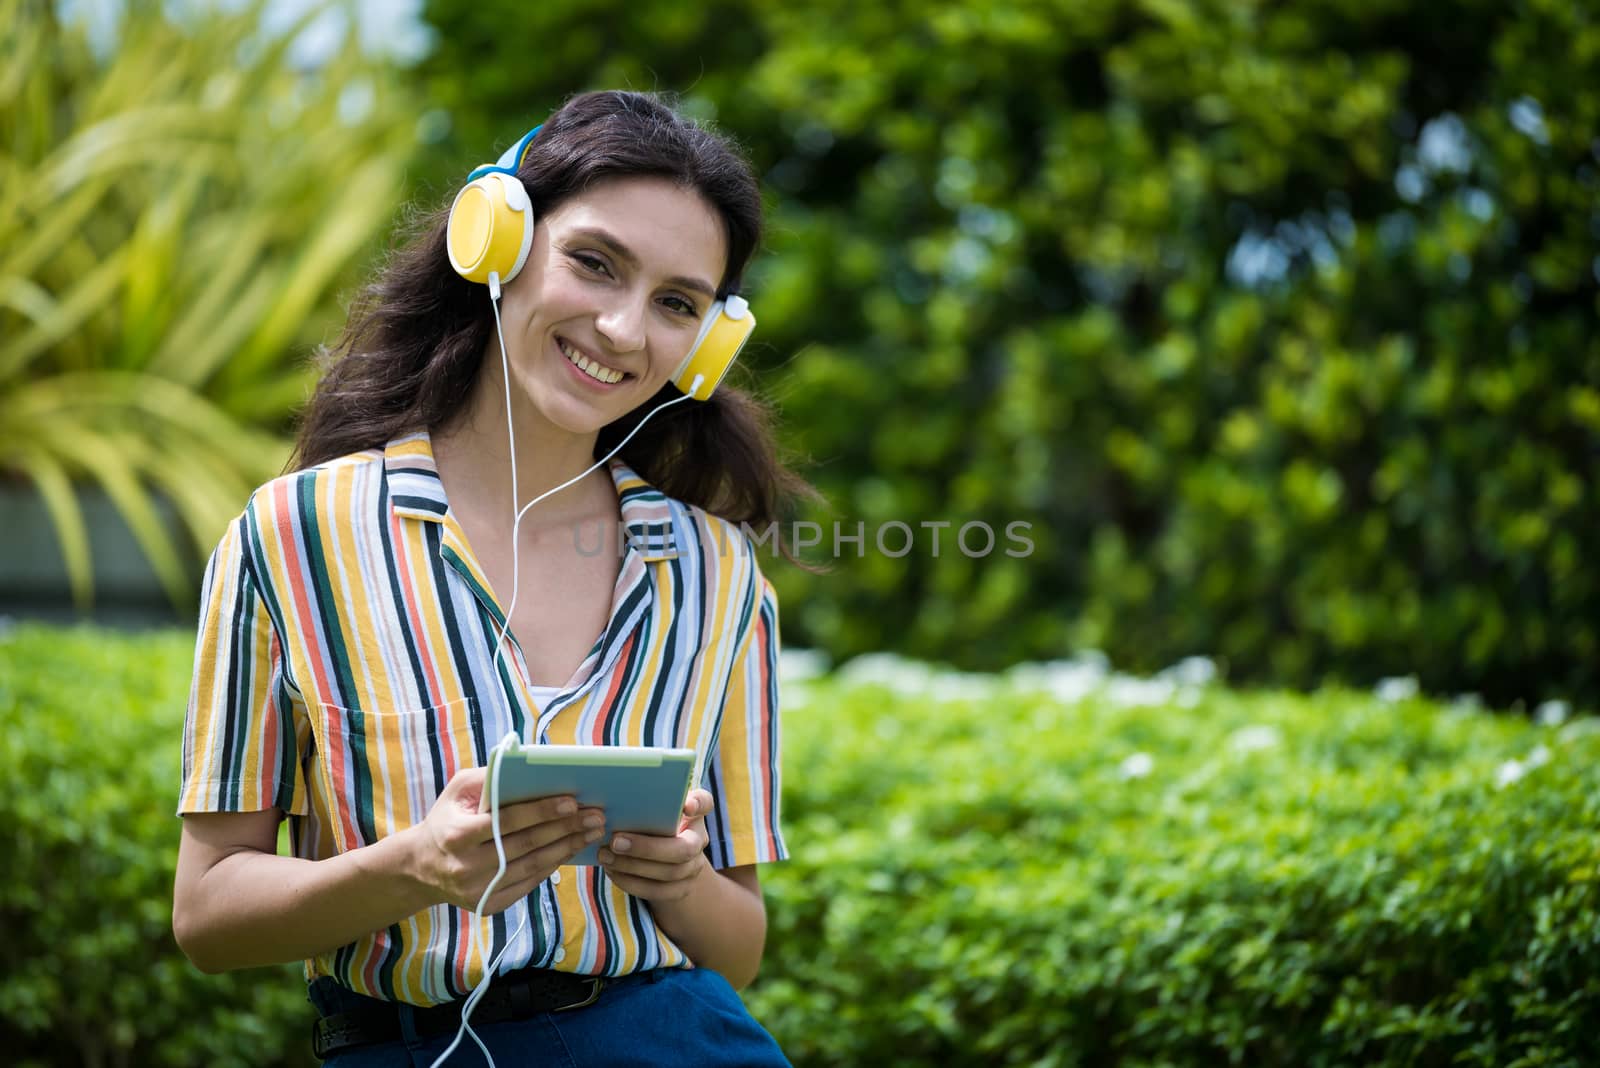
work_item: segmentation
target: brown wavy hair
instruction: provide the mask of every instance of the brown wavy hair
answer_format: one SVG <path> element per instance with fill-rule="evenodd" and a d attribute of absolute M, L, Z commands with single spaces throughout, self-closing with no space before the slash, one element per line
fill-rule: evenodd
<path fill-rule="evenodd" d="M 482 285 L 458 276 L 445 251 L 449 204 L 422 217 L 410 240 L 391 255 L 374 281 L 357 294 L 339 342 L 322 353 L 325 369 L 302 418 L 289 470 L 300 470 L 349 453 L 383 446 L 398 435 L 443 426 L 466 402 L 493 334 L 493 316 Z M 726 228 L 727 258 L 718 297 L 735 293 L 763 233 L 759 185 L 748 162 L 728 139 L 680 115 L 656 94 L 602 90 L 573 97 L 546 120 L 518 170 L 538 218 L 603 179 L 627 176 L 662 176 L 698 193 L 714 208 Z M 653 418 L 618 455 L 637 473 L 668 495 L 762 530 L 778 522 L 778 549 L 795 560 L 781 531 L 784 515 L 798 498 L 818 499 L 817 491 L 787 466 L 776 445 L 769 407 L 725 379 L 707 401 L 675 406 Z M 669 383 L 653 398 L 599 431 L 594 456 L 604 456 L 656 405 L 681 393 Z"/>

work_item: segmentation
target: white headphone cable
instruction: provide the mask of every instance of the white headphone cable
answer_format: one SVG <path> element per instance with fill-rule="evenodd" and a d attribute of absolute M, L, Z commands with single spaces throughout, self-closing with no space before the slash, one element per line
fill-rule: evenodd
<path fill-rule="evenodd" d="M 527 511 L 547 497 L 576 483 L 606 463 L 622 449 L 651 417 L 671 405 L 692 399 L 704 382 L 704 375 L 697 375 L 687 392 L 652 409 L 609 453 L 579 475 L 540 494 L 518 509 L 519 496 L 508 360 L 499 307 L 502 290 L 498 273 L 490 272 L 489 288 L 500 347 L 505 400 L 514 516 L 512 532 L 513 552 L 513 583 L 511 597 L 498 635 L 492 674 L 502 667 L 507 635 L 519 589 L 519 525 Z M 506 751 L 519 741 L 515 733 L 508 733 L 491 751 L 489 780 L 492 827 L 498 863 L 497 872 L 486 887 L 474 912 L 470 943 L 472 958 L 481 958 L 480 935 L 484 907 L 506 872 L 506 861 L 500 829 L 499 806 L 499 765 Z M 470 1015 L 486 992 L 505 954 L 521 934 L 528 920 L 529 907 L 515 931 L 485 970 L 479 984 L 463 1002 L 461 1023 L 455 1038 L 433 1063 L 432 1068 L 439 1068 L 459 1045 L 463 1034 L 470 1036 L 492 1068 L 495 1063 L 487 1048 L 470 1025 Z"/>

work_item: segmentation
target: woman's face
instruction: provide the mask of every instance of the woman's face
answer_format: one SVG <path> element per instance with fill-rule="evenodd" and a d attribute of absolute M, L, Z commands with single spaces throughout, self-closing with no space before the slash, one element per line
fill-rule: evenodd
<path fill-rule="evenodd" d="M 502 314 L 512 385 L 549 422 L 574 434 L 589 435 L 652 398 L 688 351 L 711 304 L 725 264 L 726 242 L 720 217 L 698 193 L 657 177 L 627 177 L 602 181 L 537 220 L 527 265 L 503 290 Z M 499 355 L 492 340 L 489 358 Z"/>

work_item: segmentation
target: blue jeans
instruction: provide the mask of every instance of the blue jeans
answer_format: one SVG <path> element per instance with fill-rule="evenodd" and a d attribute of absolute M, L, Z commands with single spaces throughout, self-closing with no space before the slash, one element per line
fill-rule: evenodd
<path fill-rule="evenodd" d="M 775 1040 L 748 1012 L 739 996 L 719 974 L 707 968 L 658 970 L 605 988 L 595 1004 L 567 1012 L 539 1014 L 524 1020 L 472 1026 L 493 1056 L 496 1068 L 690 1068 L 790 1066 Z M 323 1064 L 328 1068 L 428 1068 L 456 1036 L 452 1034 L 429 1038 L 416 1038 L 353 1048 L 335 1053 Z M 446 1063 L 447 1068 L 484 1068 L 483 1054 L 466 1035 Z M 342 989 L 329 993 L 320 986 L 319 1011 L 339 1012 Z"/>

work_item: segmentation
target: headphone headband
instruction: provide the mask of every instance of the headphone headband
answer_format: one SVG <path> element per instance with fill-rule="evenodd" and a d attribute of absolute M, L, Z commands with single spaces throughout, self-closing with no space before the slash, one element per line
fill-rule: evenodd
<path fill-rule="evenodd" d="M 489 173 L 498 172 L 508 174 L 515 177 L 525 159 L 533 141 L 542 128 L 542 123 L 532 129 L 505 151 L 494 164 L 481 166 L 471 171 L 467 179 L 469 183 Z"/>

